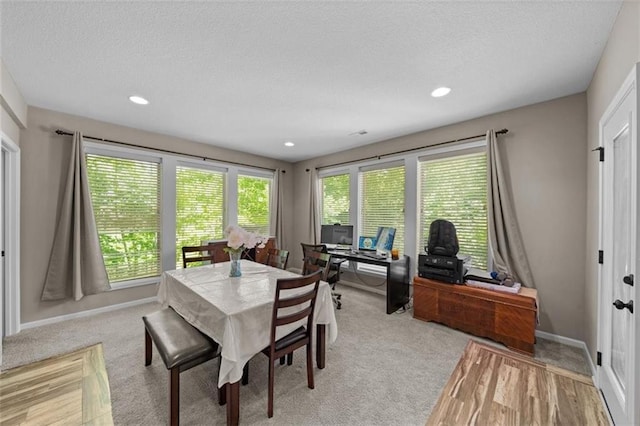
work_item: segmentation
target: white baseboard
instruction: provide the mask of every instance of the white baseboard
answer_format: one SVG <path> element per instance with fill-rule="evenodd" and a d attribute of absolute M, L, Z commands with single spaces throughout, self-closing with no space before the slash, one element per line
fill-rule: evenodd
<path fill-rule="evenodd" d="M 538 337 L 573 347 L 581 348 L 586 356 L 588 361 L 592 376 L 595 383 L 596 371 L 596 367 L 592 359 L 585 342 L 583 341 L 566 337 L 538 330 L 536 330 L 535 335 Z"/>
<path fill-rule="evenodd" d="M 136 300 L 89 310 L 53 317 L 41 320 L 38 320 L 21 324 L 21 328 L 22 330 L 41 326 L 78 318 L 90 316 L 98 314 L 117 310 L 134 306 L 152 302 L 157 302 L 157 297 L 153 296 L 148 298 L 140 299 Z"/>

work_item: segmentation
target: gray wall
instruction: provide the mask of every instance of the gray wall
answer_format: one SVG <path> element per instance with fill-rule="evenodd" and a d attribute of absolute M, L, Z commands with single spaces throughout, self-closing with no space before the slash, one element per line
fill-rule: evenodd
<path fill-rule="evenodd" d="M 21 218 L 21 319 L 23 323 L 153 296 L 156 294 L 156 284 L 119 290 L 85 297 L 81 301 L 41 302 L 40 299 L 59 211 L 60 192 L 66 178 L 66 169 L 69 159 L 71 140 L 70 136 L 58 136 L 53 133 L 54 129 L 78 130 L 87 135 L 131 143 L 153 148 L 165 149 L 215 158 L 225 161 L 238 162 L 269 168 L 283 168 L 288 172 L 284 174 L 285 223 L 291 222 L 292 214 L 290 196 L 293 186 L 292 165 L 288 163 L 184 140 L 39 108 L 29 107 L 27 128 L 21 134 L 22 167 L 21 171 L 22 189 Z"/>
<path fill-rule="evenodd" d="M 587 93 L 588 111 L 588 137 L 586 149 L 590 150 L 599 145 L 599 121 L 604 112 L 636 62 L 640 61 L 640 3 L 625 1 L 622 6 Z M 584 301 L 585 309 L 585 341 L 594 360 L 597 347 L 597 303 L 598 273 L 597 262 L 598 240 L 598 206 L 599 202 L 598 183 L 598 155 L 590 154 L 587 159 L 587 186 L 588 190 L 587 205 L 587 220 L 586 233 L 587 239 L 586 260 L 585 295 Z"/>
<path fill-rule="evenodd" d="M 423 146 L 457 138 L 484 133 L 490 128 L 498 129 L 506 127 L 510 132 L 499 139 L 512 181 L 512 191 L 517 216 L 540 299 L 540 330 L 577 339 L 584 339 L 582 295 L 584 291 L 585 247 L 586 164 L 587 160 L 586 133 L 587 114 L 586 95 L 582 93 L 428 131 L 406 136 L 295 164 L 294 169 L 294 219 L 293 240 L 295 244 L 309 240 L 308 178 L 305 169 Z M 295 266 L 301 263 L 300 247 L 293 247 L 290 265 Z"/>

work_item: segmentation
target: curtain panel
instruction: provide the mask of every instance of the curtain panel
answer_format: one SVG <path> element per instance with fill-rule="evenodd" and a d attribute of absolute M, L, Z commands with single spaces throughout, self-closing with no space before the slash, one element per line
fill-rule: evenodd
<path fill-rule="evenodd" d="M 83 296 L 111 290 L 100 246 L 89 188 L 83 139 L 81 132 L 75 132 L 73 136 L 71 155 L 66 185 L 62 195 L 60 216 L 58 221 L 41 299 L 45 301 L 72 298 L 79 301 Z"/>
<path fill-rule="evenodd" d="M 271 221 L 270 219 L 271 226 L 270 235 L 276 236 L 276 248 L 282 248 L 284 244 L 284 225 L 283 214 L 284 210 L 283 203 L 284 184 L 282 175 L 283 173 L 282 169 L 276 169 L 274 174 L 273 187 L 271 194 Z"/>
<path fill-rule="evenodd" d="M 488 188 L 487 210 L 489 233 L 489 242 L 495 270 L 499 272 L 503 272 L 513 275 L 516 281 L 528 287 L 534 287 L 534 282 L 524 248 L 515 213 L 509 188 L 510 184 L 508 176 L 504 174 L 498 146 L 497 138 L 494 130 L 490 130 L 486 133 Z"/>
<path fill-rule="evenodd" d="M 321 222 L 320 215 L 320 208 L 319 204 L 320 200 L 319 194 L 318 177 L 315 167 L 308 170 L 309 184 L 310 203 L 309 232 L 309 241 L 313 244 L 318 244 L 320 240 L 320 226 Z"/>

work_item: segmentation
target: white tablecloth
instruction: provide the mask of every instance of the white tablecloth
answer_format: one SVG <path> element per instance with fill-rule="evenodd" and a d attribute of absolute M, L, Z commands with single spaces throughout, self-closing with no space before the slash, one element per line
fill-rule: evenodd
<path fill-rule="evenodd" d="M 218 385 L 240 381 L 243 368 L 249 359 L 269 345 L 270 339 L 270 326 L 277 279 L 299 276 L 293 273 L 246 260 L 241 260 L 242 276 L 237 278 L 229 278 L 230 263 L 226 262 L 198 267 L 163 272 L 158 292 L 159 303 L 170 306 L 194 326 L 223 346 Z M 329 285 L 322 281 L 319 286 L 314 315 L 314 322 L 318 324 L 326 324 L 328 343 L 333 343 L 337 337 L 337 324 Z M 283 329 L 282 336 L 300 325 L 296 324 L 289 329 Z"/>

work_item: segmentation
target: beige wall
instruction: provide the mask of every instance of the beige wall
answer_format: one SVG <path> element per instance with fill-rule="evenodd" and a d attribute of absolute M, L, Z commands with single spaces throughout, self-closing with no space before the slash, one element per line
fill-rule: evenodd
<path fill-rule="evenodd" d="M 625 1 L 622 6 L 595 73 L 587 92 L 588 112 L 588 136 L 586 149 L 590 150 L 599 145 L 599 121 L 614 96 L 636 62 L 640 61 L 640 3 Z M 584 301 L 585 309 L 585 341 L 593 359 L 597 349 L 597 277 L 598 225 L 598 205 L 599 201 L 598 184 L 598 157 L 595 153 L 588 156 L 587 175 L 587 220 L 586 233 L 587 239 L 586 258 L 585 295 Z"/>
<path fill-rule="evenodd" d="M 0 130 L 17 145 L 20 145 L 19 138 L 20 140 L 20 129 L 17 123 L 13 119 L 3 105 L 0 112 Z"/>
<path fill-rule="evenodd" d="M 117 290 L 97 295 L 88 296 L 79 301 L 41 302 L 40 299 L 59 211 L 60 191 L 66 178 L 66 167 L 70 153 L 71 137 L 54 135 L 54 129 L 79 130 L 86 135 L 99 137 L 141 145 L 146 147 L 171 150 L 215 158 L 220 160 L 245 163 L 260 167 L 284 169 L 285 223 L 291 222 L 292 214 L 290 196 L 293 186 L 292 166 L 288 163 L 175 138 L 38 108 L 29 107 L 27 129 L 22 131 L 21 138 L 22 164 L 21 176 L 22 182 L 21 225 L 21 310 L 23 323 L 153 296 L 156 294 L 156 285 Z"/>
<path fill-rule="evenodd" d="M 294 186 L 295 214 L 293 237 L 295 243 L 308 240 L 308 180 L 304 169 L 422 146 L 462 137 L 484 133 L 490 128 L 498 129 L 506 127 L 510 132 L 500 139 L 512 182 L 512 190 L 516 212 L 541 303 L 540 330 L 577 339 L 584 339 L 582 296 L 584 289 L 584 267 L 586 183 L 586 97 L 583 93 L 403 137 L 295 164 L 294 169 Z M 291 266 L 301 264 L 300 250 L 293 249 Z"/>

